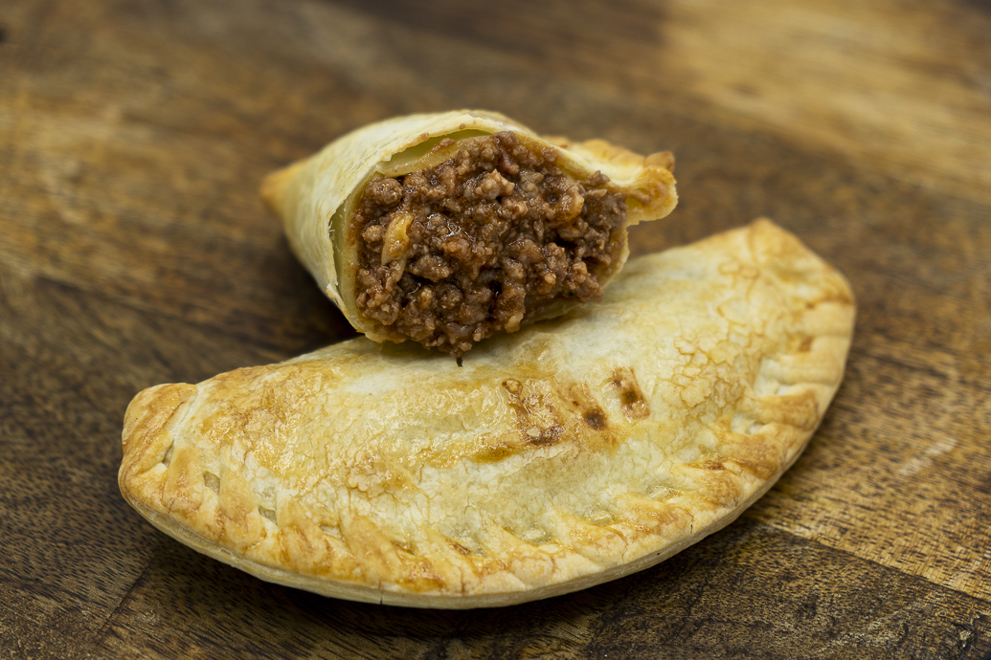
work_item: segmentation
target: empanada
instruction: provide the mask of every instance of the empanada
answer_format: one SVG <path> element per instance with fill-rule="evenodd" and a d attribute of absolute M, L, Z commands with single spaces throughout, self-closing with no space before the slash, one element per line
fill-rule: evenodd
<path fill-rule="evenodd" d="M 516 603 L 577 590 L 649 567 L 726 525 L 767 490 L 794 461 L 820 422 L 841 380 L 853 329 L 854 305 L 846 280 L 787 232 L 764 220 L 692 245 L 633 260 L 609 287 L 603 302 L 481 344 L 458 367 L 450 357 L 358 338 L 276 365 L 238 369 L 196 385 L 168 384 L 144 390 L 128 406 L 124 428 L 120 487 L 127 500 L 154 525 L 192 548 L 267 580 L 345 599 L 421 607 L 468 608 Z"/>
<path fill-rule="evenodd" d="M 283 220 L 291 248 L 354 327 L 376 341 L 414 341 L 458 356 L 489 335 L 517 330 L 522 324 L 558 315 L 579 304 L 600 299 L 605 283 L 619 271 L 628 256 L 627 226 L 666 216 L 677 204 L 670 152 L 644 157 L 598 139 L 577 144 L 561 138 L 543 138 L 502 115 L 477 110 L 400 117 L 370 125 L 341 137 L 314 156 L 268 176 L 261 195 Z"/>

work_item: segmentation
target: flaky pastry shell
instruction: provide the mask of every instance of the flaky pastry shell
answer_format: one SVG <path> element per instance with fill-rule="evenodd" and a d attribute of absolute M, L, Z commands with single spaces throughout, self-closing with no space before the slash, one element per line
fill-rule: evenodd
<path fill-rule="evenodd" d="M 643 156 L 600 139 L 578 142 L 559 137 L 542 137 L 516 121 L 491 111 L 466 110 L 403 116 L 368 125 L 342 136 L 313 156 L 269 175 L 262 184 L 262 197 L 282 221 L 291 248 L 329 298 L 334 301 L 354 328 L 376 341 L 405 341 L 406 337 L 362 317 L 355 300 L 361 292 L 356 279 L 359 259 L 357 240 L 350 220 L 356 203 L 370 181 L 385 176 L 394 177 L 432 166 L 450 157 L 460 140 L 510 130 L 530 145 L 551 147 L 559 153 L 561 168 L 581 180 L 600 171 L 609 178 L 608 190 L 622 194 L 627 201 L 626 227 L 667 216 L 677 203 L 672 156 L 669 151 Z M 620 270 L 629 253 L 624 232 L 622 250 L 617 259 L 600 273 L 604 285 Z M 548 306 L 537 318 L 549 318 L 563 313 L 579 304 L 563 298 Z M 433 149 L 442 138 L 455 139 L 455 145 L 444 149 Z"/>
<path fill-rule="evenodd" d="M 261 578 L 339 598 L 417 607 L 460 608 L 506 605 L 570 592 L 648 568 L 726 525 L 765 492 L 794 461 L 818 426 L 841 380 L 853 330 L 854 302 L 846 280 L 790 234 L 765 220 L 691 245 L 631 261 L 601 302 L 482 345 L 465 357 L 462 368 L 452 358 L 356 338 L 280 364 L 239 369 L 198 384 L 161 384 L 139 393 L 126 412 L 119 486 L 128 502 L 159 529 L 197 550 Z"/>

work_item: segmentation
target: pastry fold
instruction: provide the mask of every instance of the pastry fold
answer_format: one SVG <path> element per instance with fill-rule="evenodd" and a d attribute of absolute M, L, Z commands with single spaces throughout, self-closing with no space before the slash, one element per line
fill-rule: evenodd
<path fill-rule="evenodd" d="M 694 244 L 630 262 L 608 290 L 602 303 L 485 343 L 466 356 L 462 368 L 442 355 L 356 338 L 280 364 L 239 369 L 200 383 L 159 385 L 139 393 L 126 411 L 119 483 L 125 499 L 158 528 L 197 550 L 261 578 L 339 598 L 419 607 L 466 608 L 511 604 L 573 591 L 648 568 L 726 525 L 766 491 L 794 461 L 816 429 L 841 381 L 854 324 L 854 299 L 844 278 L 791 235 L 765 220 Z"/>
<path fill-rule="evenodd" d="M 315 155 L 266 177 L 261 196 L 282 220 L 293 251 L 355 328 L 375 341 L 412 341 L 459 356 L 483 338 L 541 319 L 555 317 L 584 302 L 600 300 L 604 285 L 619 271 L 628 256 L 627 227 L 668 215 L 677 202 L 670 152 L 642 156 L 600 140 L 581 142 L 539 136 L 505 116 L 483 110 L 403 116 L 364 127 L 337 139 Z"/>

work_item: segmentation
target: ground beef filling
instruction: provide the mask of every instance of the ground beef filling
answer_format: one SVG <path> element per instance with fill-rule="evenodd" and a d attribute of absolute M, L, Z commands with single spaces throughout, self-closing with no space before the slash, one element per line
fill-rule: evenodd
<path fill-rule="evenodd" d="M 558 298 L 594 302 L 604 291 L 598 277 L 621 255 L 626 207 L 623 196 L 606 190 L 607 177 L 599 173 L 578 182 L 558 168 L 558 155 L 553 149 L 525 146 L 511 131 L 462 141 L 455 156 L 437 166 L 395 178 L 380 178 L 369 183 L 351 219 L 352 236 L 358 239 L 357 306 L 362 317 L 419 343 L 459 356 L 478 341 L 500 331 L 515 331 Z M 447 139 L 435 148 L 449 148 L 453 143 Z"/>

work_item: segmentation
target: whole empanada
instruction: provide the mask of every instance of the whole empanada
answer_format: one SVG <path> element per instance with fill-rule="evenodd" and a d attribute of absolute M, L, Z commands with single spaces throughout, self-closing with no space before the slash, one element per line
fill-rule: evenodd
<path fill-rule="evenodd" d="M 666 216 L 677 204 L 670 152 L 644 157 L 598 139 L 577 144 L 561 138 L 541 138 L 523 126 L 499 114 L 477 110 L 402 116 L 364 127 L 338 139 L 316 155 L 269 176 L 263 186 L 263 197 L 282 219 L 292 249 L 355 328 L 376 341 L 413 341 L 457 356 L 488 335 L 517 330 L 522 324 L 559 315 L 578 304 L 600 299 L 605 284 L 619 271 L 628 256 L 627 226 Z"/>
<path fill-rule="evenodd" d="M 141 392 L 126 411 L 120 485 L 125 498 L 155 526 L 199 551 L 267 580 L 341 598 L 421 607 L 466 608 L 517 603 L 580 589 L 650 567 L 722 527 L 763 494 L 794 461 L 822 419 L 842 377 L 853 326 L 854 304 L 846 280 L 789 234 L 767 221 L 693 244 L 631 261 L 610 287 L 603 302 L 479 345 L 458 365 L 449 357 L 356 338 L 283 363 L 235 370 L 201 383 L 160 385 Z"/>

